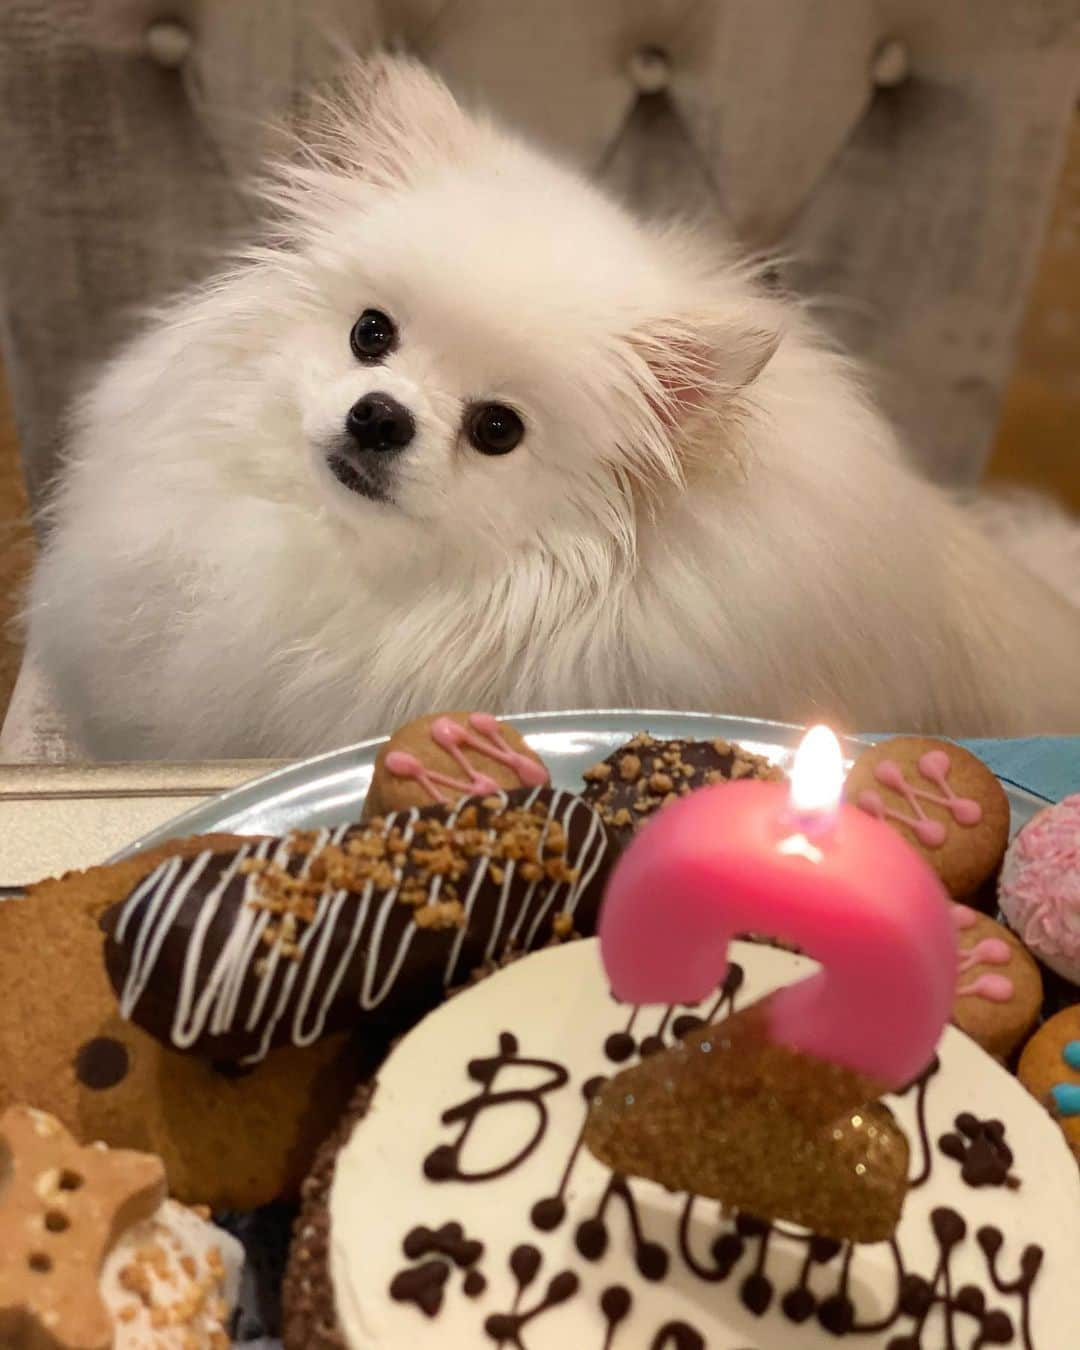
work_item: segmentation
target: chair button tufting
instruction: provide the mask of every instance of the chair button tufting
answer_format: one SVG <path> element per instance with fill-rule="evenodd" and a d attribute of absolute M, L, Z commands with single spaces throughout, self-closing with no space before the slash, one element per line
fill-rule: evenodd
<path fill-rule="evenodd" d="M 178 68 L 183 65 L 189 54 L 193 44 L 193 38 L 190 30 L 182 24 L 174 20 L 160 20 L 151 24 L 147 29 L 145 35 L 145 44 L 148 55 L 159 65 L 166 68 Z"/>
<path fill-rule="evenodd" d="M 668 55 L 662 48 L 655 46 L 644 46 L 637 49 L 630 57 L 628 63 L 628 73 L 631 80 L 642 94 L 655 94 L 666 88 L 670 77 L 670 63 Z"/>
<path fill-rule="evenodd" d="M 895 38 L 889 38 L 880 43 L 875 51 L 871 65 L 871 73 L 874 85 L 883 88 L 891 88 L 899 85 L 907 79 L 910 73 L 910 59 L 908 49 L 904 42 Z"/>

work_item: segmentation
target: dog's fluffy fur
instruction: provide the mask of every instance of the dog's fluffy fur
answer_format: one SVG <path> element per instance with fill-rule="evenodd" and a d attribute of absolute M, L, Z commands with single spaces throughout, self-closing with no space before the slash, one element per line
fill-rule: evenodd
<path fill-rule="evenodd" d="M 645 226 L 577 176 L 455 103 L 443 85 L 416 64 L 385 59 L 363 65 L 271 188 L 278 226 L 236 269 L 175 304 L 111 364 L 75 415 L 70 451 L 32 591 L 30 637 L 90 752 L 106 757 L 300 755 L 376 734 L 419 712 L 452 705 L 501 711 L 622 706 L 693 708 L 869 729 L 906 728 L 971 734 L 1080 729 L 1080 613 L 996 553 L 960 510 L 906 469 L 890 429 L 863 396 L 851 365 L 831 350 L 800 309 L 762 289 L 752 274 L 681 228 Z M 351 404 L 378 389 L 412 410 L 418 435 L 394 461 L 389 504 L 351 493 L 326 468 Z M 473 400 L 500 400 L 520 411 L 527 431 L 518 449 L 499 458 L 478 454 L 462 431 L 463 409 Z M 394 316 L 401 342 L 380 366 L 360 365 L 349 349 L 350 327 L 368 306 Z"/>

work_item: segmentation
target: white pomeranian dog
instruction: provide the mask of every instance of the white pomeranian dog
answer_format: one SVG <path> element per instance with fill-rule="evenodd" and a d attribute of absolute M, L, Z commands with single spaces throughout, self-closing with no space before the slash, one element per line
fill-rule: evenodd
<path fill-rule="evenodd" d="M 510 711 L 624 706 L 689 708 L 870 729 L 911 729 L 961 734 L 1080 730 L 1080 612 L 998 553 L 960 510 L 906 467 L 891 430 L 863 395 L 853 364 L 834 352 L 802 311 L 689 229 L 644 225 L 576 174 L 457 104 L 441 82 L 416 63 L 381 57 L 363 64 L 270 189 L 277 224 L 235 269 L 175 303 L 113 361 L 74 415 L 69 450 L 30 600 L 30 642 L 88 751 L 101 757 L 301 756 L 386 731 L 410 716 L 445 706 Z"/>

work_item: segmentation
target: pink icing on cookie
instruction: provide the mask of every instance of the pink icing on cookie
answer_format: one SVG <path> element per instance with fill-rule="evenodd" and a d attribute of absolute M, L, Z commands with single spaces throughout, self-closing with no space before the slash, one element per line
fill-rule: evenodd
<path fill-rule="evenodd" d="M 544 786 L 550 781 L 546 769 L 531 757 L 514 750 L 505 739 L 495 718 L 489 714 L 470 713 L 467 727 L 445 716 L 435 719 L 430 728 L 431 739 L 455 760 L 466 777 L 457 779 L 427 767 L 415 756 L 405 751 L 393 750 L 384 759 L 384 767 L 393 776 L 414 779 L 434 801 L 445 802 L 450 799 L 440 789 L 445 786 L 458 794 L 481 795 L 500 791 L 500 785 L 469 762 L 464 753 L 463 746 L 504 765 L 516 773 L 522 786 Z"/>
<path fill-rule="evenodd" d="M 1080 794 L 1074 794 L 1056 805 L 1043 810 L 1021 830 L 1006 854 L 999 889 L 999 903 L 1005 916 L 1027 946 L 1062 976 L 1080 985 Z"/>
<path fill-rule="evenodd" d="M 924 753 L 917 762 L 920 777 L 939 788 L 938 794 L 908 784 L 901 766 L 893 760 L 884 759 L 875 766 L 874 777 L 878 782 L 902 796 L 913 814 L 907 815 L 886 806 L 880 794 L 872 789 L 862 791 L 857 799 L 859 807 L 880 819 L 891 818 L 910 827 L 920 843 L 927 848 L 939 848 L 946 842 L 947 832 L 944 823 L 928 818 L 921 805 L 924 801 L 947 808 L 958 825 L 969 828 L 981 823 L 983 813 L 981 805 L 973 799 L 961 797 L 954 793 L 947 781 L 951 768 L 951 762 L 945 750 L 934 749 Z"/>
<path fill-rule="evenodd" d="M 1007 965 L 1012 957 L 1012 947 L 1003 939 L 991 937 L 980 940 L 965 951 L 957 951 L 957 972 L 960 977 L 978 965 Z M 993 1002 L 1006 1002 L 1012 999 L 1015 989 L 1012 979 L 1004 975 L 993 973 L 985 973 L 969 983 L 958 987 L 957 996 L 978 996 Z M 951 911 L 954 926 L 960 931 L 970 930 L 976 923 L 979 916 L 971 908 L 961 905 L 953 905 Z"/>
<path fill-rule="evenodd" d="M 1014 994 L 1013 984 L 1006 976 L 986 972 L 967 985 L 957 989 L 957 996 L 976 996 L 992 1002 L 1001 1003 L 1010 1001 Z"/>

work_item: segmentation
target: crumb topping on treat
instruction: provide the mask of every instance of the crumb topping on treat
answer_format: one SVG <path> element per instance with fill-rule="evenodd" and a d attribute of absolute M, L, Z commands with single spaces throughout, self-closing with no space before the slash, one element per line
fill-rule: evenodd
<path fill-rule="evenodd" d="M 136 1250 L 117 1273 L 118 1284 L 133 1297 L 116 1311 L 116 1316 L 122 1323 L 131 1323 L 143 1312 L 148 1325 L 155 1330 L 175 1329 L 183 1335 L 178 1338 L 178 1345 L 209 1346 L 213 1350 L 223 1350 L 231 1344 L 225 1326 L 229 1311 L 224 1295 L 225 1269 L 219 1249 L 212 1245 L 205 1254 L 201 1269 L 196 1257 L 183 1253 L 173 1237 L 174 1252 L 171 1259 L 161 1242 L 153 1242 Z"/>
<path fill-rule="evenodd" d="M 227 1265 L 220 1242 L 232 1243 L 232 1239 L 212 1228 L 198 1212 L 168 1200 L 156 1214 L 129 1232 L 106 1267 L 103 1278 L 104 1291 L 119 1329 L 117 1350 L 152 1345 L 171 1350 L 226 1350 L 231 1343 L 228 1331 L 235 1272 Z M 230 1257 L 234 1268 L 238 1257 Z"/>
<path fill-rule="evenodd" d="M 614 848 L 599 814 L 582 796 L 544 787 L 394 812 L 360 825 L 347 823 L 310 833 L 250 841 L 230 853 L 211 852 L 163 864 L 103 916 L 106 966 L 123 1014 L 169 1045 L 224 1061 L 257 1062 L 276 1044 L 303 1045 L 350 1027 L 377 1009 L 380 1023 L 417 1012 L 459 981 L 466 971 L 514 948 L 535 949 L 552 938 L 557 915 L 566 912 L 581 931 L 592 932 Z"/>
<path fill-rule="evenodd" d="M 514 862 L 518 875 L 528 882 L 574 883 L 580 873 L 567 862 L 568 837 L 562 821 L 550 819 L 544 803 L 508 806 L 499 798 L 485 798 L 482 806 L 495 813 L 483 824 L 475 804 L 466 805 L 453 821 L 421 817 L 407 830 L 400 824 L 379 817 L 370 821 L 369 832 L 319 846 L 317 833 L 297 831 L 287 837 L 288 852 L 310 858 L 309 864 L 296 876 L 271 858 L 248 858 L 239 870 L 257 879 L 247 906 L 270 913 L 275 919 L 264 928 L 260 940 L 289 960 L 300 959 L 299 926 L 310 924 L 327 889 L 360 892 L 369 884 L 380 890 L 396 890 L 396 902 L 412 909 L 415 925 L 427 929 L 462 927 L 467 920 L 458 885 L 476 859 L 489 859 L 489 874 L 498 885 L 505 876 L 500 864 Z M 432 900 L 432 884 L 438 883 L 437 899 Z"/>
<path fill-rule="evenodd" d="M 587 786 L 584 795 L 594 805 L 608 826 L 625 834 L 637 828 L 654 813 L 700 787 L 748 778 L 780 782 L 784 776 L 781 770 L 765 758 L 720 738 L 709 741 L 660 740 L 642 731 L 605 760 L 588 768 L 583 775 Z"/>

